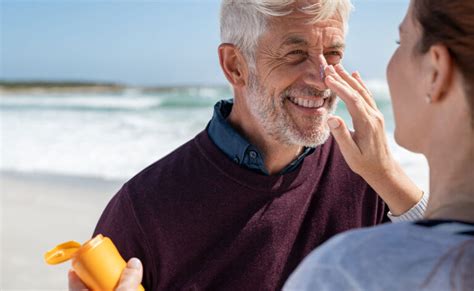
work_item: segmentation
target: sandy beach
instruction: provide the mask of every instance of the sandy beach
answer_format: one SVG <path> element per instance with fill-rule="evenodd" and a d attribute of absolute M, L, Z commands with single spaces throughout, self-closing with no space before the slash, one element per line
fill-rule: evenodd
<path fill-rule="evenodd" d="M 72 240 L 82 243 L 90 238 L 100 214 L 110 199 L 122 185 L 124 181 L 110 181 L 92 178 L 83 178 L 62 176 L 0 172 L 1 218 L 1 265 L 0 290 L 67 290 L 67 270 L 71 267 L 69 262 L 52 266 L 46 264 L 43 259 L 43 253 L 60 243 Z"/>

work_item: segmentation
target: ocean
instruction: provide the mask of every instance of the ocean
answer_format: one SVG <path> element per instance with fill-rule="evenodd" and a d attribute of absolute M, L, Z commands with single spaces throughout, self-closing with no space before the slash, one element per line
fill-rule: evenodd
<path fill-rule="evenodd" d="M 148 93 L 135 89 L 129 89 L 119 94 L 51 93 L 43 92 L 23 94 L 0 94 L 0 108 L 1 150 L 0 171 L 7 172 L 49 174 L 84 177 L 93 177 L 114 180 L 127 180 L 144 168 L 172 151 L 193 137 L 204 128 L 212 116 L 213 106 L 218 100 L 231 98 L 231 91 L 225 87 L 198 87 L 194 88 L 177 88 L 160 92 Z M 422 189 L 428 190 L 428 171 L 426 162 L 422 156 L 411 153 L 399 147 L 393 140 L 394 123 L 388 89 L 383 81 L 374 80 L 367 83 L 375 97 L 379 108 L 385 116 L 388 140 L 393 153 L 402 166 Z M 341 101 L 335 114 L 341 115 L 350 125 L 350 117 Z"/>

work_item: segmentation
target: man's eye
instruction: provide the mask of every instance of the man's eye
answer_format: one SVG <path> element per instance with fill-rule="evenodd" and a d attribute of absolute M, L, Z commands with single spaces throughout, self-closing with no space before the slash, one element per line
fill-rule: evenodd
<path fill-rule="evenodd" d="M 343 53 L 339 51 L 331 51 L 326 53 L 325 52 L 325 57 L 328 63 L 334 65 L 340 63 L 343 57 Z"/>
<path fill-rule="evenodd" d="M 337 51 L 331 51 L 324 54 L 327 56 L 335 56 L 343 58 L 341 57 L 343 56 L 341 52 Z"/>

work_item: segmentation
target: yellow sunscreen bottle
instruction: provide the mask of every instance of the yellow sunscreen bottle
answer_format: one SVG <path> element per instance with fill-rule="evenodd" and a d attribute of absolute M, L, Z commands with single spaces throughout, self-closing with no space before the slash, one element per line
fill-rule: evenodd
<path fill-rule="evenodd" d="M 82 281 L 93 291 L 113 291 L 117 286 L 122 272 L 126 267 L 126 262 L 121 256 L 113 243 L 110 239 L 99 234 L 82 245 L 78 242 L 72 241 L 61 244 L 44 254 L 45 262 L 52 265 L 62 263 L 72 258 L 72 268 Z M 138 289 L 140 291 L 145 291 L 141 284 Z"/>

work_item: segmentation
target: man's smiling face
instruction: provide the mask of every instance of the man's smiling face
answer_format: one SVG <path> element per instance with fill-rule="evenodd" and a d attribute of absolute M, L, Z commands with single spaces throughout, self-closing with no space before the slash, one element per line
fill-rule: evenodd
<path fill-rule="evenodd" d="M 278 141 L 288 145 L 316 146 L 325 142 L 329 135 L 329 130 L 326 124 L 327 117 L 335 109 L 336 97 L 325 87 L 322 67 L 326 63 L 335 65 L 341 61 L 344 51 L 344 27 L 342 21 L 335 17 L 310 25 L 311 17 L 296 10 L 291 15 L 280 17 L 274 17 L 269 19 L 267 31 L 260 37 L 256 53 L 256 73 L 250 73 L 248 93 L 248 105 L 255 118 L 261 123 L 268 134 Z"/>

